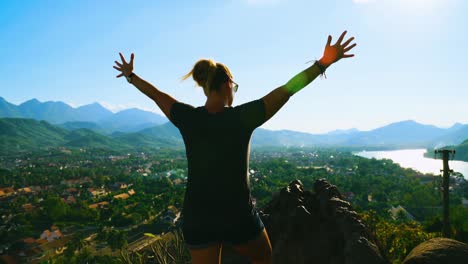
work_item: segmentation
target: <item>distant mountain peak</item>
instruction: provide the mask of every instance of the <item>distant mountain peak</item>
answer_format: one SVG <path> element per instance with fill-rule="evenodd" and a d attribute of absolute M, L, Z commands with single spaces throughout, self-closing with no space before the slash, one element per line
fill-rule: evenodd
<path fill-rule="evenodd" d="M 31 99 L 22 103 L 21 105 L 20 103 L 20 106 L 25 105 L 38 104 L 42 103 L 40 101 L 35 98 L 34 98 L 32 99 Z"/>
<path fill-rule="evenodd" d="M 93 102 L 93 103 L 87 105 L 92 106 L 97 106 L 105 108 L 105 107 L 101 105 L 101 104 L 97 102 Z"/>
<path fill-rule="evenodd" d="M 403 127 L 428 127 L 426 126 L 436 127 L 432 125 L 422 124 L 413 120 L 403 120 L 405 121 L 400 121 L 388 124 L 388 125 L 378 128 L 376 130 L 384 128 L 388 128 Z"/>
<path fill-rule="evenodd" d="M 104 109 L 108 111 L 110 111 L 110 110 L 106 108 L 97 102 L 94 102 L 94 103 L 83 105 L 78 107 L 77 109 L 89 108 L 98 109 Z"/>
<path fill-rule="evenodd" d="M 448 128 L 451 129 L 456 129 L 461 127 L 464 125 L 462 123 L 456 122 L 458 123 L 454 123 L 451 127 Z"/>
<path fill-rule="evenodd" d="M 404 120 L 402 121 L 401 121 L 393 123 L 394 124 L 419 124 L 419 125 L 421 124 L 413 120 Z"/>
<path fill-rule="evenodd" d="M 417 122 L 413 120 L 405 120 L 403 121 L 395 122 L 379 128 L 370 131 L 384 131 L 388 130 L 399 131 L 397 130 L 404 131 L 410 129 L 415 131 L 415 129 L 430 129 L 443 130 L 433 125 L 423 124 Z"/>
<path fill-rule="evenodd" d="M 9 102 L 2 97 L 0 97 L 0 101 L 1 105 L 8 105 L 15 106 Z M 1 108 L 0 110 L 1 112 Z"/>

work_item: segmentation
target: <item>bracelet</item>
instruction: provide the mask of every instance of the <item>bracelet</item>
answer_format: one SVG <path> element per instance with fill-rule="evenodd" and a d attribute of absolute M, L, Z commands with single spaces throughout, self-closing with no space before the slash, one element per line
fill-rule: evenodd
<path fill-rule="evenodd" d="M 323 74 L 324 74 L 326 70 L 326 67 L 319 63 L 321 62 L 317 61 L 316 60 L 315 64 L 319 69 L 322 75 Z"/>
<path fill-rule="evenodd" d="M 126 80 L 127 78 L 128 83 L 132 83 L 132 77 L 136 74 L 132 72 L 132 73 L 127 76 L 126 75 Z"/>
<path fill-rule="evenodd" d="M 325 79 L 327 78 L 325 72 L 327 68 L 327 67 L 323 65 L 318 61 L 320 60 L 312 60 L 305 63 L 314 62 L 314 65 L 317 66 L 320 72 L 320 75 L 325 77 Z"/>
<path fill-rule="evenodd" d="M 314 64 L 318 67 L 320 72 L 321 72 L 321 75 L 325 77 L 326 80 L 327 77 L 325 72 L 326 70 L 328 68 L 323 65 L 317 60 L 316 60 Z"/>

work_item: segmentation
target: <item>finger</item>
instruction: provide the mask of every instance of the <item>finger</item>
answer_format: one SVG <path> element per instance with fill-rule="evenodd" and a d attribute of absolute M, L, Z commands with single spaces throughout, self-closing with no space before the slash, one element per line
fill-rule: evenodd
<path fill-rule="evenodd" d="M 343 52 L 347 52 L 356 46 L 357 44 L 356 43 L 344 49 Z"/>
<path fill-rule="evenodd" d="M 133 65 L 134 55 L 134 53 L 132 53 L 131 56 L 130 64 Z"/>
<path fill-rule="evenodd" d="M 127 64 L 126 60 L 125 59 L 122 54 L 123 53 L 119 53 L 120 56 L 123 63 L 126 64 Z"/>
<path fill-rule="evenodd" d="M 339 38 L 336 44 L 339 45 L 340 45 L 343 39 L 347 32 L 348 31 L 344 31 Z"/>
<path fill-rule="evenodd" d="M 346 58 L 353 57 L 356 55 L 352 54 L 346 54 L 342 56 L 344 57 L 342 58 Z"/>
<path fill-rule="evenodd" d="M 331 45 L 332 37 L 333 36 L 329 35 L 328 38 L 326 46 L 330 46 Z"/>
<path fill-rule="evenodd" d="M 343 42 L 343 47 L 345 47 L 350 44 L 351 41 L 354 40 L 354 37 L 352 37 L 349 39 L 344 43 Z"/>
<path fill-rule="evenodd" d="M 119 71 L 122 71 L 122 69 L 115 66 L 112 67 Z"/>
<path fill-rule="evenodd" d="M 120 67 L 122 67 L 122 64 L 117 61 L 114 62 Z"/>
<path fill-rule="evenodd" d="M 125 74 L 122 73 L 118 75 L 115 77 L 117 78 L 121 77 Z"/>

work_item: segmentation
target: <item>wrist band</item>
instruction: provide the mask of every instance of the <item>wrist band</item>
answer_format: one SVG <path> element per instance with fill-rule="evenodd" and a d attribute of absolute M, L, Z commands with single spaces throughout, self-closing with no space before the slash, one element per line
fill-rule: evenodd
<path fill-rule="evenodd" d="M 326 69 L 328 68 L 321 64 L 320 64 L 319 60 L 312 60 L 305 63 L 314 62 L 314 65 L 318 67 L 321 74 L 320 75 L 325 77 L 326 80 L 327 77 L 325 73 Z"/>
<path fill-rule="evenodd" d="M 132 72 L 132 73 L 127 76 L 126 77 L 128 83 L 132 83 L 132 77 L 136 75 Z"/>
<path fill-rule="evenodd" d="M 322 76 L 326 77 L 324 78 L 327 79 L 326 72 L 325 74 L 326 68 L 326 67 L 321 64 L 320 63 L 317 59 L 314 64 L 318 67 L 320 72 L 321 72 L 321 76 Z"/>
<path fill-rule="evenodd" d="M 321 74 L 325 74 L 326 68 L 325 66 L 321 65 L 319 61 L 315 61 L 315 64 L 319 69 L 321 73 Z"/>

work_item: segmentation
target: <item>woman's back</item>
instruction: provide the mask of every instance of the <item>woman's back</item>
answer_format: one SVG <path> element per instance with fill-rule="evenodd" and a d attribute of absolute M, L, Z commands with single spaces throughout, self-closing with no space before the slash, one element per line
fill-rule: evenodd
<path fill-rule="evenodd" d="M 263 100 L 259 99 L 236 107 L 225 107 L 223 111 L 215 113 L 210 113 L 203 107 L 195 108 L 189 105 L 181 103 L 174 104 L 171 113 L 172 121 L 179 129 L 185 142 L 188 165 L 188 180 L 184 202 L 184 218 L 189 223 L 215 221 L 222 219 L 226 221 L 237 215 L 244 214 L 251 214 L 253 208 L 251 199 L 248 172 L 248 166 L 250 146 L 250 140 L 253 130 L 265 121 L 265 110 Z"/>

